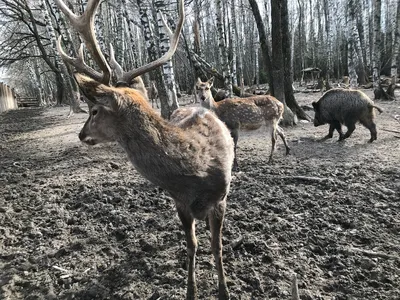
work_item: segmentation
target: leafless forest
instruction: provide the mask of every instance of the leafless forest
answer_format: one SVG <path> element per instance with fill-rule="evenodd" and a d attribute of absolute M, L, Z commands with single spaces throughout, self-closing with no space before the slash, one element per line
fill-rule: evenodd
<path fill-rule="evenodd" d="M 223 230 L 223 260 L 231 299 L 294 299 L 299 300 L 400 299 L 400 103 L 398 67 L 400 63 L 400 0 L 185 0 L 185 19 L 178 46 L 171 60 L 142 76 L 143 83 L 135 77 L 128 86 L 144 90 L 154 110 L 167 120 L 176 108 L 201 106 L 195 96 L 195 84 L 198 78 L 204 81 L 214 77 L 214 99 L 271 94 L 284 104 L 283 127 L 292 153 L 286 157 L 282 141 L 278 139 L 273 162 L 268 161 L 271 145 L 264 126 L 254 131 L 241 130 L 237 152 L 239 168 L 233 173 Z M 93 104 L 81 91 L 74 77 L 75 69 L 61 57 L 57 44 L 71 57 L 80 57 L 79 47 L 84 42 L 57 5 L 57 0 L 0 0 L 0 76 L 1 88 L 0 99 L 28 106 L 0 113 L 0 299 L 14 300 L 19 299 L 185 299 L 188 284 L 187 241 L 170 194 L 142 177 L 131 164 L 124 151 L 116 142 L 87 147 L 77 137 Z M 166 24 L 174 31 L 179 19 L 177 0 L 102 0 L 94 20 L 94 28 L 100 49 L 112 68 L 110 85 L 118 85 L 123 72 L 140 67 L 164 55 L 172 44 Z M 376 116 L 378 139 L 368 144 L 369 131 L 360 124 L 349 139 L 338 143 L 336 132 L 331 140 L 320 141 L 328 132 L 328 126 L 313 127 L 313 104 L 325 91 L 336 87 L 361 89 L 384 111 Z M 199 299 L 218 299 L 218 278 L 210 242 L 211 233 L 205 222 L 196 223 L 199 244 L 195 269 Z M 62 0 L 70 10 L 80 16 L 98 0 Z M 84 46 L 82 60 L 98 74 L 98 58 Z M 291 281 L 297 276 L 298 296 Z"/>

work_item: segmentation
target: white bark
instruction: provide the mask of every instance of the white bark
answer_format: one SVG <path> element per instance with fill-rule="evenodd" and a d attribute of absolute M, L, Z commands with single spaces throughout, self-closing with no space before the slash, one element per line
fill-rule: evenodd
<path fill-rule="evenodd" d="M 217 27 L 218 39 L 219 51 L 222 62 L 222 74 L 224 78 L 224 83 L 227 90 L 228 97 L 232 96 L 232 90 L 231 75 L 228 58 L 226 45 L 225 40 L 225 32 L 223 24 L 222 15 L 223 17 L 222 5 L 221 0 L 215 0 L 216 10 L 216 17 Z"/>
<path fill-rule="evenodd" d="M 398 68 L 397 63 L 399 55 L 400 47 L 400 3 L 397 3 L 396 16 L 394 23 L 394 28 L 393 33 L 394 31 L 394 37 L 393 39 L 394 41 L 392 49 L 393 49 L 391 64 L 391 72 L 392 84 L 395 84 L 397 79 Z"/>
<path fill-rule="evenodd" d="M 373 44 L 374 42 L 373 57 L 372 65 L 373 69 L 373 85 L 374 89 L 378 89 L 379 87 L 380 75 L 380 50 L 381 52 L 380 44 L 381 40 L 380 36 L 381 30 L 381 0 L 375 0 L 374 13 L 374 39 Z"/>
<path fill-rule="evenodd" d="M 168 105 L 171 107 L 178 108 L 179 106 L 178 100 L 176 92 L 176 87 L 174 71 L 172 60 L 170 60 L 162 66 L 163 76 L 167 91 L 168 95 Z M 167 7 L 164 1 L 158 0 L 155 4 L 158 10 L 157 19 L 157 23 L 159 32 L 160 40 L 159 38 L 160 55 L 164 55 L 170 47 L 170 42 L 168 33 L 167 33 L 160 14 L 164 11 L 167 11 Z"/>

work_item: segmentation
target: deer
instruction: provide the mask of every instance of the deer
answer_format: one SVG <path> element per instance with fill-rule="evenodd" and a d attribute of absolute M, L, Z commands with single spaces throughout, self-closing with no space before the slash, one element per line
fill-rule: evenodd
<path fill-rule="evenodd" d="M 93 103 L 88 118 L 79 134 L 79 138 L 84 144 L 93 145 L 109 142 L 116 142 L 121 145 L 136 170 L 146 179 L 168 192 L 174 200 L 178 216 L 185 232 L 188 264 L 186 299 L 199 299 L 195 277 L 195 259 L 198 245 L 195 230 L 196 220 L 208 219 L 211 233 L 211 248 L 218 274 L 218 299 L 223 300 L 230 299 L 223 263 L 222 250 L 222 230 L 226 206 L 226 202 L 232 176 L 231 172 L 234 156 L 233 142 L 228 129 L 212 112 L 200 107 L 179 108 L 172 113 L 170 121 L 163 119 L 150 105 L 141 91 L 129 87 L 132 80 L 160 66 L 169 60 L 176 51 L 184 21 L 184 0 L 179 0 L 179 19 L 174 33 L 170 30 L 167 24 L 163 21 L 170 38 L 170 47 L 164 55 L 153 61 L 133 70 L 119 72 L 117 80 L 118 84 L 111 85 L 112 70 L 100 48 L 94 32 L 94 16 L 101 0 L 89 0 L 82 15 L 75 15 L 62 0 L 55 0 L 59 8 L 67 17 L 71 26 L 79 33 L 91 55 L 101 71 L 96 71 L 84 62 L 82 44 L 76 58 L 68 56 L 62 48 L 60 37 L 56 45 L 63 61 L 76 69 L 75 78 L 82 92 Z"/>
<path fill-rule="evenodd" d="M 159 108 L 159 106 L 157 101 L 158 95 L 158 91 L 155 84 L 155 81 L 152 80 L 150 83 L 150 86 L 146 88 L 148 96 L 148 98 L 151 103 L 153 108 L 154 108 L 154 102 L 157 108 Z"/>
<path fill-rule="evenodd" d="M 278 124 L 283 115 L 284 105 L 274 97 L 269 95 L 262 95 L 243 98 L 229 98 L 216 102 L 213 97 L 211 91 L 213 84 L 214 76 L 207 81 L 203 82 L 200 78 L 197 79 L 196 88 L 197 98 L 200 99 L 201 106 L 214 112 L 227 126 L 231 133 L 234 143 L 234 170 L 238 170 L 238 165 L 236 152 L 239 135 L 239 129 L 243 129 L 254 130 L 260 128 L 263 123 L 265 123 L 270 133 L 272 147 L 268 162 L 271 163 L 278 133 L 284 144 L 286 149 L 286 155 L 290 154 L 290 150 L 283 130 Z"/>

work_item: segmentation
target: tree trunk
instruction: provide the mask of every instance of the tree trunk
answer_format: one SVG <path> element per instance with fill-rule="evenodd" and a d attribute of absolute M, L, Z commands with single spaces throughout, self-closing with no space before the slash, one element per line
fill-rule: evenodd
<path fill-rule="evenodd" d="M 274 89 L 272 71 L 272 65 L 270 56 L 269 43 L 266 33 L 266 32 L 261 15 L 259 9 L 257 2 L 257 0 L 249 0 L 255 20 L 257 25 L 259 36 L 260 44 L 262 52 L 263 59 L 268 75 L 270 92 L 274 95 Z"/>
<path fill-rule="evenodd" d="M 397 81 L 397 77 L 398 69 L 397 64 L 399 56 L 400 46 L 400 3 L 397 3 L 396 17 L 394 31 L 394 35 L 393 50 L 391 64 L 391 83 L 389 87 L 387 92 L 390 96 L 394 98 L 394 94 L 395 86 Z"/>
<path fill-rule="evenodd" d="M 223 21 L 223 12 L 221 0 L 215 0 L 216 12 L 216 24 L 218 36 L 218 41 L 219 51 L 222 62 L 222 72 L 224 79 L 224 84 L 226 89 L 228 93 L 229 98 L 232 94 L 232 83 L 227 52 L 227 49 L 225 41 L 225 33 Z"/>
<path fill-rule="evenodd" d="M 310 121 L 311 119 L 298 104 L 294 96 L 293 85 L 293 72 L 292 65 L 291 48 L 290 41 L 291 39 L 289 31 L 289 24 L 288 11 L 287 0 L 282 0 L 281 16 L 282 38 L 283 61 L 284 63 L 284 82 L 285 100 L 287 105 L 298 118 Z"/>
<path fill-rule="evenodd" d="M 297 119 L 291 110 L 287 106 L 285 101 L 284 76 L 284 62 L 283 58 L 282 35 L 282 25 L 281 18 L 282 4 L 283 0 L 271 0 L 272 38 L 272 71 L 274 91 L 273 97 L 274 96 L 284 104 L 285 108 L 282 121 L 283 125 L 291 125 L 289 126 L 296 125 Z"/>
<path fill-rule="evenodd" d="M 379 99 L 381 94 L 378 90 L 380 89 L 380 55 L 381 47 L 380 49 L 381 35 L 381 0 L 375 0 L 374 13 L 374 38 L 373 59 L 372 63 L 373 73 L 373 84 L 375 96 L 379 97 L 374 99 Z"/>
<path fill-rule="evenodd" d="M 349 0 L 348 3 L 347 25 L 348 23 L 347 30 L 348 34 L 347 35 L 347 60 L 349 76 L 349 85 L 352 89 L 358 86 L 357 80 L 358 76 L 356 70 L 356 64 L 357 54 L 355 48 L 355 43 L 357 36 L 357 31 L 355 13 L 356 12 L 355 5 L 355 0 Z"/>
<path fill-rule="evenodd" d="M 162 71 L 164 82 L 166 89 L 168 97 L 167 98 L 169 110 L 171 113 L 179 107 L 176 89 L 174 70 L 172 60 L 170 60 L 162 66 Z M 165 54 L 170 47 L 170 42 L 168 33 L 166 31 L 160 15 L 162 11 L 167 11 L 167 8 L 163 0 L 155 1 L 155 6 L 159 11 L 157 20 L 159 33 L 159 47 L 161 56 Z"/>
<path fill-rule="evenodd" d="M 333 36 L 333 29 L 332 14 L 334 13 L 333 6 L 330 0 L 324 0 L 324 4 L 325 24 L 325 29 L 327 37 L 327 46 L 326 57 L 327 61 L 326 78 L 326 90 L 330 89 L 331 85 L 330 81 L 333 76 L 333 64 L 332 60 L 333 56 L 333 46 L 332 44 L 334 39 Z"/>

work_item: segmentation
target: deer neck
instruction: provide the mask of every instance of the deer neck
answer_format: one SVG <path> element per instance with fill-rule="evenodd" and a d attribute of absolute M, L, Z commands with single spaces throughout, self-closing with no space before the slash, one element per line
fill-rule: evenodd
<path fill-rule="evenodd" d="M 121 124 L 123 127 L 118 138 L 119 143 L 127 153 L 130 160 L 140 174 L 152 182 L 161 186 L 168 189 L 168 179 L 179 171 L 181 164 L 179 161 L 179 155 L 175 155 L 181 140 L 182 130 L 169 124 L 156 113 L 146 107 L 143 109 L 133 105 L 121 118 Z"/>
<path fill-rule="evenodd" d="M 203 107 L 210 110 L 214 112 L 217 110 L 218 104 L 214 99 L 211 94 L 207 97 L 208 101 L 204 101 L 201 103 Z"/>

